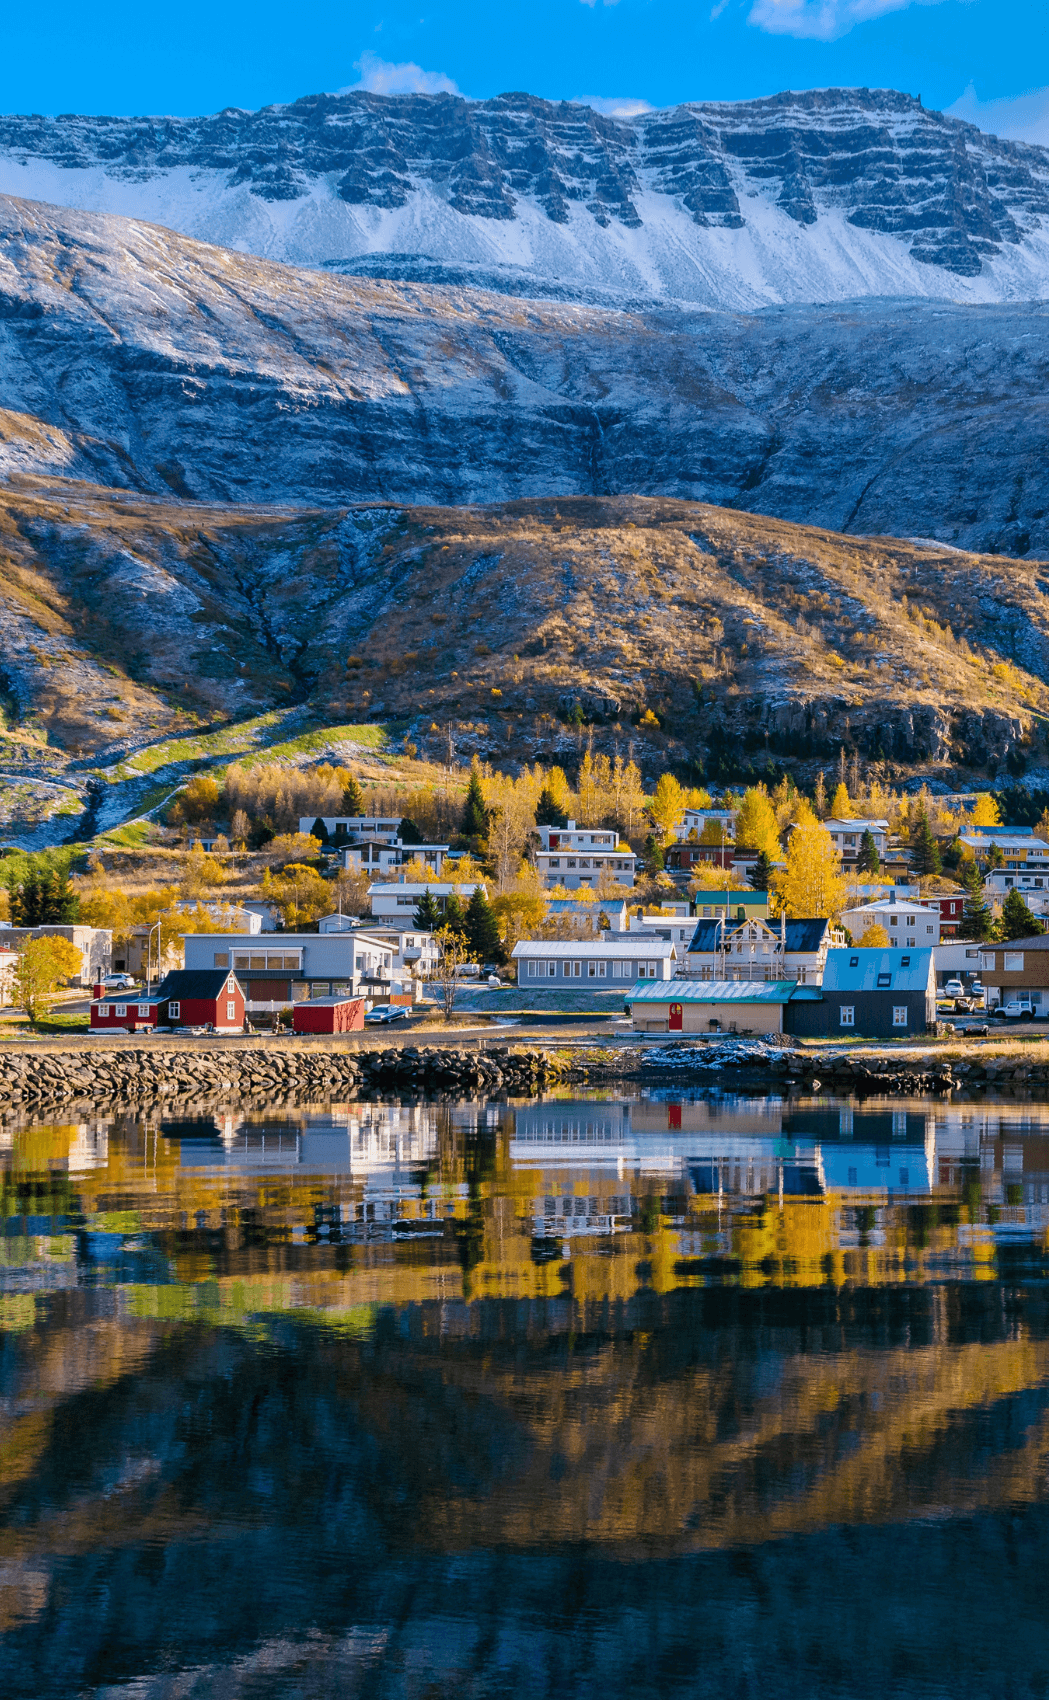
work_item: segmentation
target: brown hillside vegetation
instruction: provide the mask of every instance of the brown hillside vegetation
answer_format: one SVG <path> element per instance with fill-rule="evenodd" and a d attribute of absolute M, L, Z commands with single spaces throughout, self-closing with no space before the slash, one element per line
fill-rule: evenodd
<path fill-rule="evenodd" d="M 915 766 L 984 774 L 1042 759 L 1049 697 L 1049 580 L 1042 565 L 887 539 L 857 539 L 759 516 L 669 499 L 578 498 L 453 509 L 382 506 L 314 510 L 211 506 L 156 500 L 76 483 L 23 479 L 0 493 L 0 663 L 11 730 L 86 756 L 127 750 L 191 722 L 219 722 L 300 701 L 322 722 L 372 718 L 409 723 L 420 748 L 438 748 L 450 728 L 501 762 L 534 758 L 538 748 L 576 748 L 589 722 L 596 745 L 632 749 L 649 768 L 694 761 L 711 777 L 767 756 L 809 769 L 835 759 L 842 746 L 897 777 Z"/>

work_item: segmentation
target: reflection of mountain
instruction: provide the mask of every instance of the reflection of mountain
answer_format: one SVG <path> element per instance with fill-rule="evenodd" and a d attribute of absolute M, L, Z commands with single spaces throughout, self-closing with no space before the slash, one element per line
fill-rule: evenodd
<path fill-rule="evenodd" d="M 233 1695 L 321 1694 L 307 1642 L 297 1689 L 280 1649 L 316 1630 L 347 1694 L 404 1695 L 404 1668 L 424 1670 L 430 1694 L 547 1696 L 579 1675 L 609 1695 L 854 1693 L 857 1670 L 867 1694 L 969 1694 L 973 1662 L 987 1675 L 981 1694 L 1033 1696 L 1044 1673 L 1044 1577 L 1049 1548 L 1043 1461 L 1049 1441 L 1049 1343 L 1041 1300 L 991 1283 L 966 1289 L 648 1293 L 583 1320 L 568 1297 L 533 1310 L 514 1301 L 436 1303 L 381 1313 L 363 1337 L 284 1319 L 269 1335 L 114 1317 L 105 1294 L 71 1295 L 48 1327 L 10 1341 L 2 1366 L 9 1415 L 0 1546 L 8 1631 L 0 1650 L 0 1680 L 11 1699 L 84 1692 L 155 1669 L 200 1668 L 194 1697 L 221 1692 L 215 1673 L 265 1640 L 275 1662 L 231 1678 Z M 964 1595 L 966 1634 L 955 1621 Z"/>

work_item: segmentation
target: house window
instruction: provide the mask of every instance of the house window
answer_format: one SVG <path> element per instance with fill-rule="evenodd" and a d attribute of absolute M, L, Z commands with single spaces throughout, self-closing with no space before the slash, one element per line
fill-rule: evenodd
<path fill-rule="evenodd" d="M 889 915 L 889 923 L 890 927 L 895 927 L 898 922 L 898 917 L 894 914 Z"/>
<path fill-rule="evenodd" d="M 526 975 L 529 977 L 535 977 L 537 970 L 537 965 L 535 961 L 529 958 L 526 968 Z"/>
<path fill-rule="evenodd" d="M 849 967 L 854 967 L 858 966 L 858 955 L 850 956 L 849 963 Z"/>
<path fill-rule="evenodd" d="M 931 935 L 933 932 L 933 925 L 928 925 L 926 930 L 928 935 Z"/>
<path fill-rule="evenodd" d="M 907 1005 L 902 1006 L 893 1006 L 893 1028 L 907 1027 L 908 1017 Z"/>
<path fill-rule="evenodd" d="M 98 1014 L 100 1018 L 108 1018 L 111 1010 L 107 1004 L 102 1004 L 98 1006 Z"/>
<path fill-rule="evenodd" d="M 137 1014 L 139 1018 L 147 1018 L 151 1010 L 149 1004 L 143 1004 L 139 1003 L 137 1007 Z"/>
<path fill-rule="evenodd" d="M 214 953 L 214 968 L 229 968 L 229 952 Z"/>
<path fill-rule="evenodd" d="M 551 869 L 560 867 L 560 857 L 551 857 L 549 860 L 548 865 Z"/>
<path fill-rule="evenodd" d="M 840 1006 L 840 1016 L 839 1023 L 841 1027 L 854 1027 L 855 1023 L 855 1013 L 854 1006 Z"/>
<path fill-rule="evenodd" d="M 180 1018 L 180 1001 L 171 1001 L 168 1006 L 168 1013 L 169 1019 L 176 1020 Z"/>
<path fill-rule="evenodd" d="M 901 966 L 909 966 L 911 961 L 910 955 L 902 955 L 901 958 Z"/>
<path fill-rule="evenodd" d="M 582 973 L 582 965 L 581 961 L 576 961 L 571 964 L 571 973 L 573 977 L 581 977 Z"/>
<path fill-rule="evenodd" d="M 552 960 L 547 963 L 547 969 L 548 977 L 555 977 L 557 972 L 557 960 Z"/>
<path fill-rule="evenodd" d="M 567 858 L 567 862 L 566 864 L 568 868 L 575 868 L 577 865 L 577 858 Z"/>
<path fill-rule="evenodd" d="M 235 1019 L 236 1009 L 234 1001 L 228 1001 L 226 1005 L 226 1017 L 229 1022 Z"/>
<path fill-rule="evenodd" d="M 125 1004 L 117 1004 L 115 1007 L 115 1014 L 117 1018 L 122 1018 L 126 1017 L 127 1010 Z"/>
<path fill-rule="evenodd" d="M 876 983 L 878 988 L 885 988 L 891 986 L 891 973 L 878 973 Z"/>
<path fill-rule="evenodd" d="M 908 947 L 913 947 L 916 943 L 916 938 L 912 936 L 906 938 L 906 943 Z"/>
<path fill-rule="evenodd" d="M 1024 952 L 1010 952 L 1006 951 L 1004 955 L 1004 972 L 1022 972 L 1024 965 Z"/>

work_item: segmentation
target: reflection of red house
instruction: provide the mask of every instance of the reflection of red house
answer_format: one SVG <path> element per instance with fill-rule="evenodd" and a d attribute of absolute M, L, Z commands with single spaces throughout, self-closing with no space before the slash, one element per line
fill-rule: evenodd
<path fill-rule="evenodd" d="M 305 1000 L 295 1004 L 293 1011 L 293 1030 L 298 1033 L 332 1034 L 361 1030 L 364 1026 L 364 999 L 332 996 Z"/>
<path fill-rule="evenodd" d="M 235 974 L 223 970 L 181 971 L 170 972 L 155 993 L 138 995 L 119 994 L 112 997 L 97 996 L 102 988 L 97 988 L 91 1005 L 90 1024 L 93 1031 L 120 1030 L 134 1031 L 176 1027 L 209 1026 L 218 1032 L 239 1032 L 243 1028 L 245 1012 L 243 991 Z"/>

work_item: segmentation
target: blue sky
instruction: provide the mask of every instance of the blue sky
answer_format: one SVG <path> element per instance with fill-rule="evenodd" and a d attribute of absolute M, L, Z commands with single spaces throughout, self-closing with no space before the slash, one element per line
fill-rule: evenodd
<path fill-rule="evenodd" d="M 307 93 L 359 85 L 388 90 L 454 88 L 476 99 L 519 88 L 551 98 L 593 98 L 664 106 L 688 99 L 741 99 L 793 88 L 835 85 L 894 86 L 1005 133 L 1049 142 L 1049 7 L 1046 0 L 697 0 L 378 0 L 348 4 L 309 0 L 295 8 L 264 0 L 188 0 L 154 14 L 137 0 L 88 8 L 78 0 L 52 0 L 46 7 L 9 9 L 0 59 L 0 111 L 198 114 L 233 105 L 252 108 Z"/>

